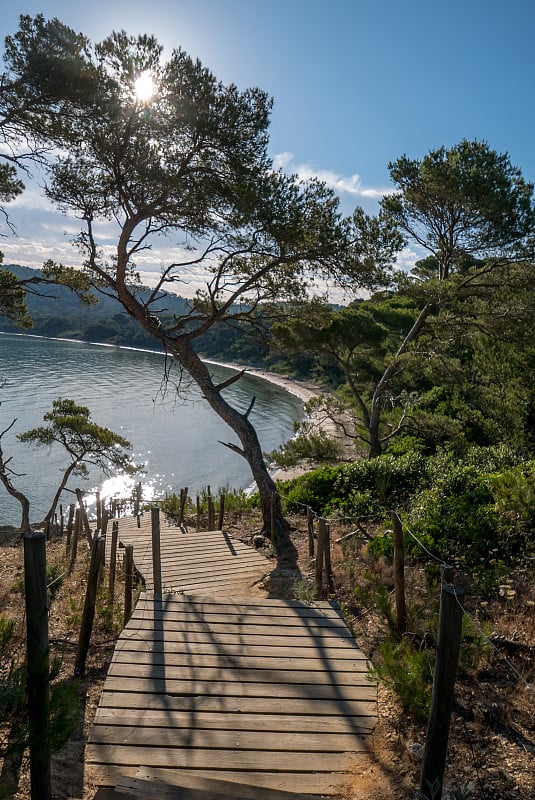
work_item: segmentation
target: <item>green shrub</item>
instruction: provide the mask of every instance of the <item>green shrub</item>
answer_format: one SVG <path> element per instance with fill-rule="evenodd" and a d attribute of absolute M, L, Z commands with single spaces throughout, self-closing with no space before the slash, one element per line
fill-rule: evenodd
<path fill-rule="evenodd" d="M 303 512 L 308 505 L 317 513 L 324 514 L 332 501 L 333 497 L 335 482 L 340 468 L 332 467 L 324 467 L 288 481 L 277 481 L 279 491 L 286 501 L 287 511 L 296 513 Z"/>
<path fill-rule="evenodd" d="M 64 578 L 66 574 L 64 566 L 60 564 L 46 562 L 46 582 L 47 588 L 50 594 L 50 600 L 53 600 L 61 587 Z M 25 594 L 25 581 L 24 572 L 15 579 L 15 589 L 23 595 Z"/>
<path fill-rule="evenodd" d="M 418 490 L 427 479 L 427 458 L 419 453 L 413 451 L 407 454 L 397 457 L 389 452 L 368 461 L 363 460 L 341 467 L 335 486 L 336 496 L 344 500 L 345 511 L 350 511 L 352 502 L 357 501 L 367 491 L 373 499 L 374 513 L 396 508 L 407 503 L 412 494 Z"/>
<path fill-rule="evenodd" d="M 432 675 L 428 652 L 424 650 L 414 650 L 411 641 L 407 638 L 403 638 L 400 642 L 396 642 L 392 636 L 388 636 L 381 644 L 378 649 L 380 662 L 370 670 L 370 677 L 381 681 L 395 692 L 404 708 L 414 721 L 422 723 L 427 720 L 430 706 L 432 681 Z"/>
<path fill-rule="evenodd" d="M 311 506 L 316 513 L 327 515 L 341 514 L 349 516 L 379 516 L 389 510 L 407 503 L 412 494 L 427 480 L 427 457 L 415 452 L 411 452 L 399 457 L 389 454 L 385 454 L 370 460 L 361 460 L 335 467 L 325 467 L 311 472 L 292 481 L 280 482 L 280 491 L 287 498 L 289 511 L 298 511 L 301 506 Z"/>
<path fill-rule="evenodd" d="M 461 462 L 445 452 L 430 460 L 429 473 L 432 483 L 415 498 L 409 514 L 409 526 L 417 537 L 425 540 L 426 546 L 441 557 L 470 571 L 489 588 L 500 576 L 503 570 L 519 556 L 533 548 L 533 540 L 535 513 L 535 492 L 533 488 L 534 462 L 511 466 L 514 457 L 507 448 L 500 446 L 488 448 L 471 448 Z"/>
<path fill-rule="evenodd" d="M 29 732 L 26 691 L 27 675 L 26 666 L 18 657 L 20 650 L 15 640 L 15 622 L 0 614 L 0 758 L 8 760 L 12 757 L 17 761 L 29 744 Z M 57 658 L 51 660 L 49 671 L 50 691 L 49 716 L 46 728 L 38 734 L 45 737 L 51 754 L 62 748 L 77 729 L 80 721 L 80 700 L 77 684 L 66 680 L 58 680 L 61 668 L 61 660 Z"/>
<path fill-rule="evenodd" d="M 335 462 L 339 460 L 341 451 L 339 443 L 334 439 L 328 436 L 323 432 L 316 432 L 301 433 L 290 440 L 278 449 L 267 454 L 267 458 L 279 467 L 284 468 L 292 467 L 302 461 L 319 462 Z"/>
<path fill-rule="evenodd" d="M 254 496 L 249 496 L 245 491 L 228 487 L 218 488 L 216 495 L 211 495 L 217 509 L 221 496 L 225 494 L 225 512 L 234 513 L 241 513 L 255 506 Z M 162 510 L 171 517 L 178 517 L 180 510 L 180 494 L 170 493 L 162 502 Z M 199 494 L 200 509 L 201 513 L 206 513 L 208 508 L 208 490 L 205 486 Z M 196 514 L 196 500 L 194 504 L 194 498 L 188 496 L 185 508 L 185 514 Z"/>

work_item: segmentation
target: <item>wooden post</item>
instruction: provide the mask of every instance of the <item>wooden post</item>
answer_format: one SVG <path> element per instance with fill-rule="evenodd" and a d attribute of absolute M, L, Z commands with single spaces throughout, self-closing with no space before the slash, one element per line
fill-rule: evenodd
<path fill-rule="evenodd" d="M 135 487 L 134 492 L 134 503 L 133 512 L 134 516 L 138 515 L 140 511 L 140 506 L 142 493 L 141 484 L 142 483 L 138 482 Z"/>
<path fill-rule="evenodd" d="M 225 502 L 225 495 L 223 492 L 220 496 L 219 508 L 218 525 L 218 530 L 223 530 L 224 524 Z"/>
<path fill-rule="evenodd" d="M 397 513 L 392 510 L 391 515 L 394 543 L 394 570 L 396 617 L 397 633 L 400 638 L 406 632 L 407 618 L 405 591 L 405 560 L 403 534 L 401 521 Z"/>
<path fill-rule="evenodd" d="M 100 491 L 96 491 L 96 524 L 97 530 L 101 532 L 102 524 L 102 512 L 100 495 Z"/>
<path fill-rule="evenodd" d="M 309 556 L 313 558 L 315 549 L 314 542 L 314 516 L 311 508 L 307 506 L 307 518 L 308 540 Z"/>
<path fill-rule="evenodd" d="M 420 780 L 420 796 L 432 800 L 441 800 L 451 713 L 453 705 L 455 683 L 461 640 L 463 610 L 456 597 L 464 595 L 463 590 L 454 587 L 452 583 L 453 571 L 451 567 L 445 565 L 442 569 L 442 586 L 439 619 L 439 626 L 437 652 L 431 707 L 426 736 Z"/>
<path fill-rule="evenodd" d="M 320 518 L 318 521 L 318 532 L 316 554 L 316 561 L 315 580 L 316 592 L 319 598 L 322 592 L 322 581 L 324 566 L 325 540 L 326 538 L 326 523 L 324 519 Z"/>
<path fill-rule="evenodd" d="M 188 494 L 188 487 L 183 488 L 185 489 L 181 489 L 180 504 L 179 514 L 179 518 L 178 522 L 181 527 L 184 522 L 185 510 Z"/>
<path fill-rule="evenodd" d="M 325 528 L 324 551 L 325 572 L 327 581 L 328 590 L 331 594 L 334 593 L 334 588 L 331 558 L 330 524 L 326 524 Z"/>
<path fill-rule="evenodd" d="M 88 519 L 87 514 L 83 500 L 83 493 L 81 489 L 77 488 L 75 491 L 77 498 L 82 517 L 82 521 L 83 529 L 86 535 L 87 540 L 90 547 L 92 546 L 93 539 L 90 528 Z"/>
<path fill-rule="evenodd" d="M 93 626 L 98 585 L 99 572 L 104 553 L 105 542 L 104 538 L 95 536 L 93 542 L 91 550 L 91 555 L 81 626 L 74 668 L 75 675 L 83 676 L 85 672 L 85 665 Z"/>
<path fill-rule="evenodd" d="M 119 525 L 118 520 L 115 520 L 112 525 L 112 531 L 110 555 L 109 574 L 109 602 L 110 606 L 113 604 L 114 600 L 116 569 L 117 544 L 118 538 L 118 531 Z"/>
<path fill-rule="evenodd" d="M 159 508 L 151 508 L 151 515 L 152 547 L 154 593 L 162 595 L 161 557 L 160 540 L 160 529 Z"/>
<path fill-rule="evenodd" d="M 41 533 L 25 533 L 24 539 L 25 602 L 27 631 L 27 686 L 30 744 L 30 775 L 32 800 L 50 800 L 52 791 L 51 784 L 50 753 L 48 748 L 46 732 L 49 713 L 49 661 L 48 618 L 46 576 L 46 535 Z"/>
<path fill-rule="evenodd" d="M 76 508 L 75 513 L 75 521 L 72 540 L 71 546 L 69 566 L 69 575 L 73 572 L 76 560 L 77 554 L 78 542 L 80 537 L 81 529 L 81 512 L 79 508 Z"/>
<path fill-rule="evenodd" d="M 71 548 L 72 537 L 73 531 L 73 523 L 75 512 L 75 504 L 70 504 L 69 507 L 67 526 L 66 552 L 67 556 L 70 552 Z"/>
<path fill-rule="evenodd" d="M 101 522 L 102 526 L 101 533 L 105 537 L 107 534 L 107 530 L 109 518 L 109 514 L 108 510 L 103 503 L 101 514 Z"/>
<path fill-rule="evenodd" d="M 125 545 L 124 564 L 124 589 L 125 593 L 124 602 L 124 618 L 123 616 L 124 625 L 126 625 L 130 619 L 132 614 L 132 603 L 133 581 L 133 572 L 134 562 L 133 558 L 134 546 L 130 544 Z"/>
<path fill-rule="evenodd" d="M 208 530 L 210 531 L 214 530 L 215 524 L 215 512 L 213 500 L 211 495 L 208 495 L 207 501 L 208 503 Z"/>
<path fill-rule="evenodd" d="M 200 497 L 197 493 L 196 500 L 196 530 L 200 532 L 201 516 L 201 504 Z"/>
<path fill-rule="evenodd" d="M 64 533 L 65 524 L 63 508 L 62 504 L 60 504 L 60 536 L 63 537 Z"/>

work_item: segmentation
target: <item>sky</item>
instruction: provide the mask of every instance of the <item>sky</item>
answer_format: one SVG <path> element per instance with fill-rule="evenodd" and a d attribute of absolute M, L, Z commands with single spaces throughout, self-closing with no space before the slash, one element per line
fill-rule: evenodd
<path fill-rule="evenodd" d="M 342 0 L 148 0 L 41 0 L 11 0 L 0 17 L 0 40 L 17 29 L 19 14 L 53 16 L 97 42 L 114 30 L 123 29 L 130 34 L 153 33 L 165 48 L 164 57 L 178 45 L 205 64 L 223 83 L 235 83 L 241 90 L 257 85 L 273 96 L 269 151 L 277 166 L 306 178 L 316 176 L 326 181 L 339 195 L 344 214 L 361 205 L 369 213 L 376 213 L 381 196 L 392 188 L 387 164 L 402 155 L 420 159 L 432 148 L 453 146 L 463 138 L 485 140 L 497 152 L 506 152 L 528 181 L 535 181 L 535 3 L 531 0 Z M 35 182 L 8 208 L 17 236 L 2 228 L 4 262 L 38 267 L 48 258 L 75 264 L 78 257 L 69 242 L 77 230 L 75 223 L 50 208 Z M 143 263 L 144 277 L 159 269 L 166 254 L 156 249 Z M 402 257 L 409 264 L 416 254 L 409 249 Z"/>

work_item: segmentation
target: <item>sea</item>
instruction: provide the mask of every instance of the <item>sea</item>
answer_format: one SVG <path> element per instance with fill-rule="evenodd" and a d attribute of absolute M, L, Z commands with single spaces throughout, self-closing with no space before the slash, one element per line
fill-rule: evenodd
<path fill-rule="evenodd" d="M 92 421 L 122 435 L 131 442 L 133 461 L 143 469 L 135 481 L 141 481 L 144 500 L 156 499 L 187 486 L 191 496 L 209 485 L 213 493 L 220 489 L 245 489 L 251 486 L 252 476 L 246 461 L 220 442 L 239 444 L 232 430 L 211 410 L 194 383 L 179 371 L 176 363 L 157 352 L 16 334 L 0 334 L 0 443 L 12 474 L 11 481 L 30 499 L 30 520 L 35 523 L 43 519 L 69 459 L 62 446 L 40 447 L 19 442 L 16 435 L 43 424 L 43 415 L 50 410 L 54 399 L 68 398 L 90 409 Z M 302 420 L 304 413 L 301 401 L 282 388 L 259 377 L 246 375 L 225 390 L 225 397 L 236 408 L 246 411 L 254 394 L 256 398 L 250 418 L 256 428 L 264 452 L 271 452 L 293 436 L 294 422 Z M 67 488 L 79 487 L 86 493 L 90 509 L 97 489 L 104 497 L 125 496 L 131 491 L 133 479 L 116 474 L 108 478 L 91 467 L 88 480 L 73 477 Z M 0 525 L 20 525 L 20 506 L 0 483 Z M 231 367 L 209 364 L 218 382 L 225 380 L 234 371 Z M 65 506 L 73 501 L 74 495 L 66 491 L 60 500 Z"/>

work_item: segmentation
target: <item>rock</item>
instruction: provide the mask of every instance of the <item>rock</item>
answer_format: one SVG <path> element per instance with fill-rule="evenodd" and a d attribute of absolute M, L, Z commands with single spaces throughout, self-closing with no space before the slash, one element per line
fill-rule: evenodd
<path fill-rule="evenodd" d="M 422 745 L 416 742 L 410 742 L 407 746 L 407 751 L 409 756 L 413 761 L 417 763 L 422 761 L 424 749 Z"/>

